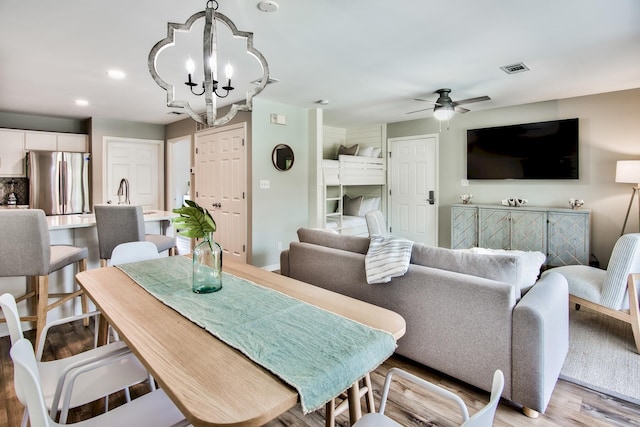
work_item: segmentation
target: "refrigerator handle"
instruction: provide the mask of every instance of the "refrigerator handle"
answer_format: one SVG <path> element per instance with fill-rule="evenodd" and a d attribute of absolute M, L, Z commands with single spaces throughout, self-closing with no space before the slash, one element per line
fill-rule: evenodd
<path fill-rule="evenodd" d="M 58 166 L 59 172 L 59 186 L 58 190 L 60 207 L 60 212 L 64 215 L 66 208 L 66 162 L 63 160 L 59 162 Z"/>

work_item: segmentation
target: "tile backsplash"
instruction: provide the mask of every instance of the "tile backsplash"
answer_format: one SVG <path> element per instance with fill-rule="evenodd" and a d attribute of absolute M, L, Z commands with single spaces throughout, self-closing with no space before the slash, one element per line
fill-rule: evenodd
<path fill-rule="evenodd" d="M 29 190 L 28 179 L 26 178 L 14 177 L 16 178 L 6 177 L 0 177 L 0 205 L 6 205 L 8 197 L 11 192 L 11 182 L 15 182 L 14 187 L 14 191 L 16 195 L 18 205 L 29 205 L 29 196 L 28 194 Z"/>

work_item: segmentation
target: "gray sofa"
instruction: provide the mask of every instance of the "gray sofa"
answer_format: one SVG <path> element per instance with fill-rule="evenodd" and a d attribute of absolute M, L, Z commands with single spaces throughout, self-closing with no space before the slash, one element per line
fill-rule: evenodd
<path fill-rule="evenodd" d="M 367 284 L 364 261 L 369 245 L 369 238 L 338 235 L 319 230 L 301 228 L 297 231 L 300 242 L 291 242 L 289 248 L 281 253 L 281 274 L 393 310 L 406 318 L 407 332 L 398 342 L 397 353 L 484 390 L 490 391 L 493 371 L 501 368 L 505 377 L 503 397 L 523 407 L 525 415 L 534 417 L 546 409 L 568 351 L 568 293 L 566 280 L 560 274 L 552 273 L 539 280 L 522 296 L 518 279 L 521 267 L 519 258 L 514 256 L 478 254 L 414 244 L 409 269 L 404 275 L 384 284 Z"/>

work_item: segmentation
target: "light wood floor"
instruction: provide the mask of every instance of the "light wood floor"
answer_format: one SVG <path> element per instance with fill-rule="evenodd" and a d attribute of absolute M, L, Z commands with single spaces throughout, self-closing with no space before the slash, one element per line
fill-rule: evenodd
<path fill-rule="evenodd" d="M 494 426 L 535 426 L 539 427 L 556 426 L 640 426 L 640 407 L 581 387 L 564 381 L 559 380 L 546 413 L 535 419 L 528 418 L 521 414 L 520 410 L 506 402 L 502 401 L 496 415 Z M 397 382 L 392 389 L 386 413 L 404 425 L 411 426 L 456 426 L 460 424 L 460 419 L 454 408 L 440 399 L 404 382 Z M 441 385 L 460 395 L 467 404 L 470 414 L 474 413 L 488 401 L 488 394 L 400 357 L 393 356 L 372 374 L 377 406 L 384 376 L 390 367 L 399 366 Z M 13 369 L 9 354 L 10 340 L 4 336 L 0 341 L 0 426 L 19 426 L 23 408 L 15 396 L 13 385 Z M 91 330 L 78 322 L 53 329 L 45 351 L 45 360 L 64 357 L 90 347 L 93 341 Z M 303 415 L 297 407 L 267 424 L 271 427 L 282 426 L 324 426 L 324 411 Z M 70 416 L 70 422 L 86 419 L 90 414 L 90 408 L 84 407 L 73 411 Z M 111 407 L 124 403 L 122 392 L 110 397 Z M 136 396 L 147 392 L 147 385 L 139 385 L 132 390 L 132 395 Z M 338 426 L 348 426 L 348 420 L 346 415 L 338 417 Z M 33 339 L 33 334 L 28 332 L 27 337 Z"/>

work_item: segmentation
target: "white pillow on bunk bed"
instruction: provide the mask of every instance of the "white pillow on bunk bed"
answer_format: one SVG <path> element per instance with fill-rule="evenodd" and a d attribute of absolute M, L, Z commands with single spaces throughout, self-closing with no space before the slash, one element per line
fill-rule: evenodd
<path fill-rule="evenodd" d="M 373 153 L 374 147 L 363 147 L 358 150 L 358 156 L 367 157 L 373 157 Z"/>

